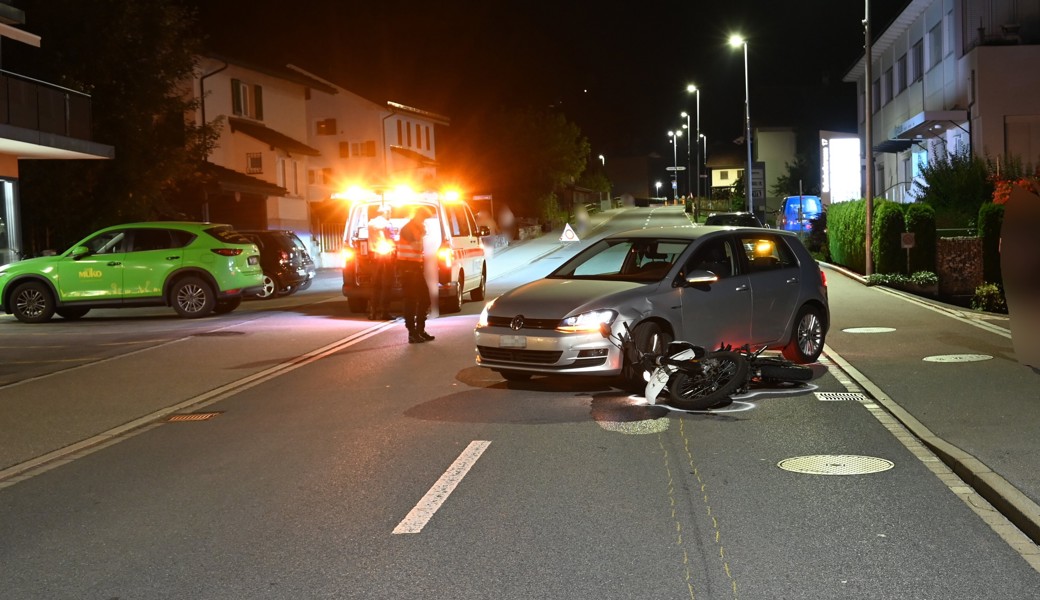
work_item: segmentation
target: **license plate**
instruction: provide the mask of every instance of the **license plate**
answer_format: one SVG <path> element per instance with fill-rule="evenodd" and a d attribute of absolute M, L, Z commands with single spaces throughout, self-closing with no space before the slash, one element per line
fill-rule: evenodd
<path fill-rule="evenodd" d="M 499 346 L 503 348 L 525 348 L 527 340 L 526 336 L 514 335 L 501 335 L 499 341 Z"/>

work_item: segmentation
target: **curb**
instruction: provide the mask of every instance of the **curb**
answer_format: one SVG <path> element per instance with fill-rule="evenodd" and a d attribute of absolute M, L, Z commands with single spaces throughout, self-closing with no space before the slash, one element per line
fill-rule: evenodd
<path fill-rule="evenodd" d="M 889 397 L 875 384 L 849 364 L 841 364 L 841 368 L 881 406 L 927 447 L 960 478 L 1035 543 L 1040 545 L 1040 506 L 978 458 L 937 436 L 913 415 Z M 866 278 L 844 268 L 826 263 L 820 263 L 863 284 Z M 965 317 L 945 307 L 908 294 L 916 301 L 922 302 L 961 318 Z"/>

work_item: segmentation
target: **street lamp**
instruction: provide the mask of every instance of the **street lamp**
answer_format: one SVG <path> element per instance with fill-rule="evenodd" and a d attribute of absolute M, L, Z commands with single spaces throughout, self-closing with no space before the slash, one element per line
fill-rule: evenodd
<path fill-rule="evenodd" d="M 601 161 L 603 166 L 605 166 L 605 156 L 602 154 L 598 155 L 598 157 Z"/>
<path fill-rule="evenodd" d="M 691 156 L 693 140 L 689 140 L 687 146 L 687 193 L 692 197 L 694 193 L 692 185 L 692 165 Z M 681 127 L 688 132 L 687 135 L 693 135 L 693 133 L 690 129 L 690 115 L 684 111 L 680 115 L 686 119 L 686 121 Z"/>
<path fill-rule="evenodd" d="M 673 201 L 677 201 L 678 176 L 677 153 L 677 148 L 678 138 L 682 136 L 682 129 L 674 131 L 668 131 L 668 135 L 672 142 L 673 148 L 673 165 L 672 169 L 673 189 Z"/>
<path fill-rule="evenodd" d="M 655 194 L 655 198 L 660 196 L 659 190 L 662 184 L 659 180 L 655 184 L 656 191 Z"/>
<path fill-rule="evenodd" d="M 732 35 L 729 39 L 729 44 L 733 47 L 743 46 L 744 59 L 745 99 L 745 107 L 746 127 L 745 144 L 747 148 L 747 165 L 745 175 L 745 186 L 749 212 L 753 212 L 752 187 L 751 180 L 752 172 L 751 125 L 749 102 L 748 52 L 748 47 L 747 40 L 738 35 Z"/>
<path fill-rule="evenodd" d="M 691 84 L 687 86 L 687 93 L 695 93 L 696 97 L 696 132 L 697 136 L 694 140 L 699 140 L 700 136 L 700 115 L 699 88 L 695 85 Z M 700 152 L 700 148 L 698 146 L 697 161 L 698 168 L 696 171 L 696 180 L 697 182 L 696 193 L 699 198 L 701 194 L 701 180 L 700 182 L 702 167 L 702 155 Z"/>

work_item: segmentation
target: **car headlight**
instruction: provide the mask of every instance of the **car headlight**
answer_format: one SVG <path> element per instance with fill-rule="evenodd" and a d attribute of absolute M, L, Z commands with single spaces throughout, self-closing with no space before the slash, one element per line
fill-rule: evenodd
<path fill-rule="evenodd" d="M 495 301 L 493 298 L 492 300 L 486 303 L 479 316 L 477 321 L 476 328 L 487 327 L 488 323 L 489 316 L 489 312 Z"/>
<path fill-rule="evenodd" d="M 562 319 L 555 330 L 565 333 L 595 333 L 600 331 L 601 324 L 611 325 L 614 320 L 617 316 L 617 312 L 612 310 L 601 310 L 597 311 L 591 311 Z"/>

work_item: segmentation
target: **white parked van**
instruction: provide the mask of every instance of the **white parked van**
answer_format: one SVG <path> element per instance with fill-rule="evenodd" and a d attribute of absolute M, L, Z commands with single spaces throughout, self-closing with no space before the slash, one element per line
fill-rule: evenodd
<path fill-rule="evenodd" d="M 352 312 L 365 313 L 372 293 L 370 274 L 371 265 L 368 242 L 368 221 L 376 216 L 382 206 L 389 206 L 392 236 L 395 241 L 399 238 L 399 232 L 418 206 L 427 207 L 432 215 L 426 221 L 426 237 L 424 241 L 427 281 L 435 285 L 439 308 L 442 313 L 460 312 L 465 293 L 475 302 L 485 298 L 487 271 L 481 237 L 491 234 L 487 227 L 478 227 L 471 209 L 464 201 L 445 199 L 434 193 L 402 195 L 373 196 L 369 199 L 353 202 L 344 233 L 344 258 L 342 291 Z M 390 299 L 400 299 L 402 295 L 399 282 L 395 276 Z"/>

